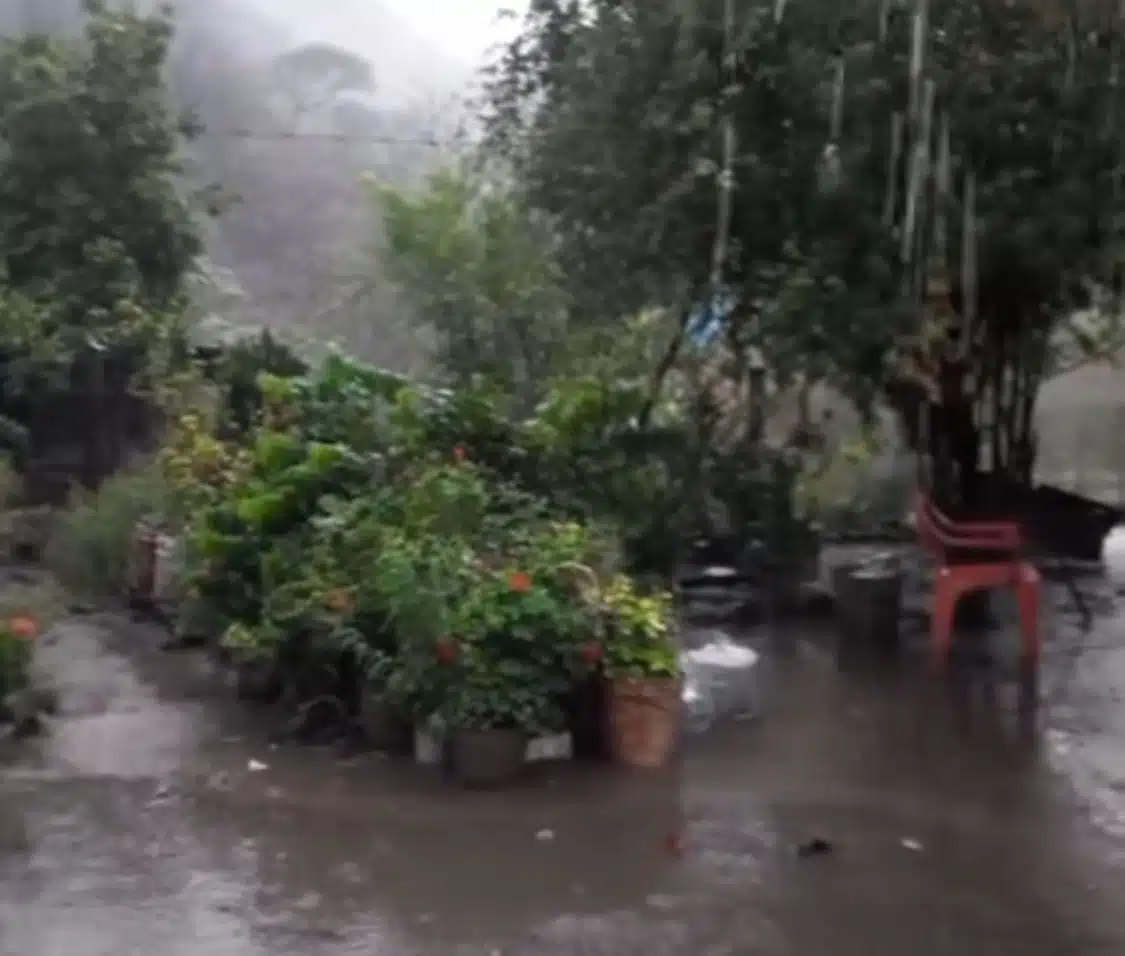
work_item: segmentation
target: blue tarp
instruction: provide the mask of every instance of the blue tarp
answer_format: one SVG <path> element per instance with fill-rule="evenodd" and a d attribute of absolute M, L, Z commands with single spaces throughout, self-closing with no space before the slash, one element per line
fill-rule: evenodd
<path fill-rule="evenodd" d="M 708 304 L 699 306 L 691 315 L 685 329 L 686 335 L 697 348 L 704 349 L 713 345 L 719 338 L 725 329 L 735 303 L 733 296 L 726 294 L 715 294 Z"/>

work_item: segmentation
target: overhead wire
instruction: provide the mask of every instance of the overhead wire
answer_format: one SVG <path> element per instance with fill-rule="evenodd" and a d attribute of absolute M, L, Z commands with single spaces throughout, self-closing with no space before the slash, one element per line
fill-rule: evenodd
<path fill-rule="evenodd" d="M 433 136 L 404 136 L 373 134 L 352 134 L 329 131 L 308 131 L 253 129 L 241 127 L 204 127 L 195 139 L 224 138 L 260 142 L 290 142 L 294 141 L 329 142 L 363 145 L 386 145 L 421 146 L 439 149 L 463 146 L 468 140 L 463 137 L 440 138 Z"/>

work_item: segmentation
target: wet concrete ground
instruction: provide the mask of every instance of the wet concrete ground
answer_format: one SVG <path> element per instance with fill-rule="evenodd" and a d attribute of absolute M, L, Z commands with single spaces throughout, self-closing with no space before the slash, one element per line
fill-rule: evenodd
<path fill-rule="evenodd" d="M 1079 657 L 1067 650 L 1075 636 L 1061 624 L 1045 684 L 1052 701 L 1037 747 L 1020 742 L 1002 691 L 997 711 L 978 707 L 966 732 L 946 705 L 923 705 L 911 665 L 900 675 L 838 674 L 829 655 L 811 643 L 775 671 L 767 713 L 756 721 L 721 727 L 691 742 L 678 773 L 649 778 L 576 767 L 539 772 L 513 792 L 461 793 L 416 767 L 376 757 L 345 760 L 324 749 L 270 749 L 200 656 L 161 654 L 159 632 L 109 615 L 64 622 L 45 646 L 41 662 L 60 690 L 62 712 L 43 741 L 0 749 L 0 956 L 342 956 L 346 954 L 489 956 L 596 954 L 662 956 L 898 956 L 1090 956 L 1125 952 L 1125 619 L 1104 619 Z M 831 842 L 831 853 L 802 859 L 793 848 L 815 836 Z"/>

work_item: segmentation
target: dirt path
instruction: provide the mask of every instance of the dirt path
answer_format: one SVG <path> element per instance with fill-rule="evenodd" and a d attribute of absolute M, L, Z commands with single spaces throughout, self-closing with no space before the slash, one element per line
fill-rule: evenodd
<path fill-rule="evenodd" d="M 914 682 L 840 677 L 824 657 L 810 650 L 777 678 L 771 711 L 759 721 L 716 731 L 692 745 L 680 774 L 653 781 L 573 768 L 535 778 L 518 791 L 484 796 L 457 792 L 413 768 L 373 757 L 347 761 L 319 749 L 272 750 L 234 706 L 202 656 L 159 653 L 160 633 L 119 616 L 71 619 L 54 630 L 40 661 L 60 690 L 62 712 L 42 742 L 0 752 L 0 956 L 331 956 L 355 953 L 458 956 L 593 954 L 807 956 L 1079 956 L 1125 952 L 1125 706 L 1115 694 L 1125 687 L 1125 623 L 1108 620 L 1092 641 L 1106 649 L 1085 656 L 1071 688 L 1082 707 L 1056 710 L 1037 750 L 1023 747 L 1001 726 L 979 719 L 966 740 L 943 728 L 922 734 Z M 831 841 L 833 853 L 800 859 L 793 847 L 816 835 Z"/>

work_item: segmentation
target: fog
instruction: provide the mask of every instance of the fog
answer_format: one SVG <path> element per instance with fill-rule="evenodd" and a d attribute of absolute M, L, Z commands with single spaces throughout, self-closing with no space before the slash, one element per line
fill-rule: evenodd
<path fill-rule="evenodd" d="M 169 65 L 169 85 L 176 106 L 195 112 L 205 131 L 189 148 L 190 174 L 197 183 L 217 183 L 230 199 L 221 218 L 208 226 L 209 254 L 221 283 L 201 296 L 203 309 L 240 323 L 267 324 L 316 340 L 336 338 L 370 358 L 402 369 L 414 366 L 419 348 L 392 290 L 378 275 L 378 212 L 358 181 L 368 171 L 385 181 L 410 186 L 447 156 L 447 144 L 459 138 L 474 90 L 474 76 L 492 45 L 512 34 L 512 23 L 497 23 L 498 0 L 177 0 L 177 33 Z M 81 26 L 81 0 L 10 0 L 0 5 L 0 31 L 10 35 L 32 30 L 74 32 Z"/>

